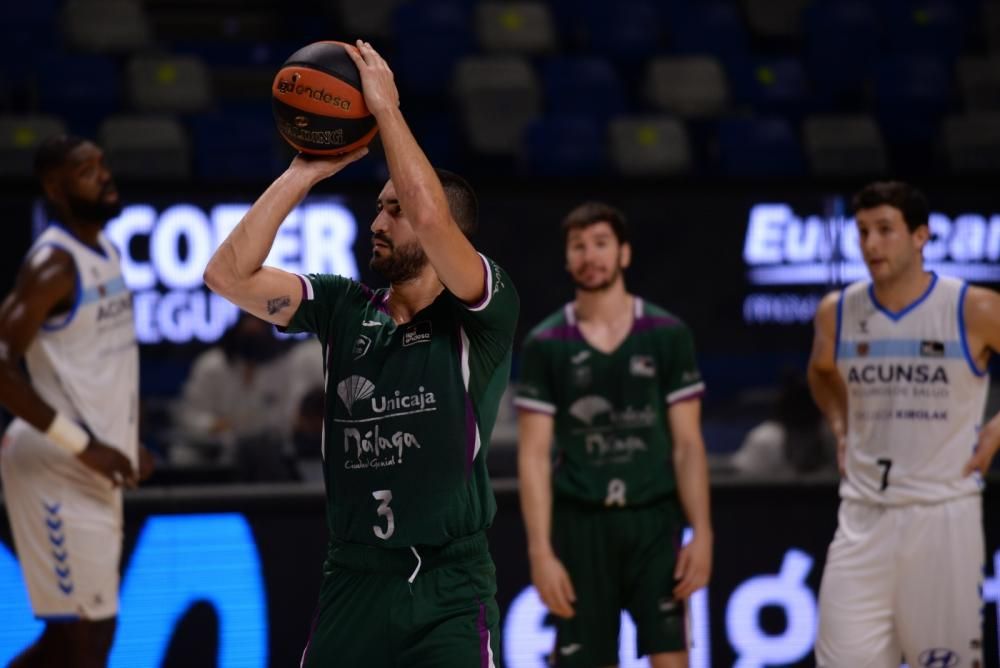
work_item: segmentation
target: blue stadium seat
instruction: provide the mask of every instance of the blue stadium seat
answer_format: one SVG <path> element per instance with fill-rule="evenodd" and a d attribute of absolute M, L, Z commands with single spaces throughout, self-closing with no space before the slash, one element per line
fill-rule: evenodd
<path fill-rule="evenodd" d="M 121 108 L 121 85 L 119 67 L 113 58 L 96 54 L 62 53 L 53 52 L 40 56 L 37 64 L 36 87 L 38 94 L 38 107 L 41 111 L 65 116 L 71 131 L 88 136 L 94 136 L 98 125 L 107 116 Z"/>
<path fill-rule="evenodd" d="M 885 10 L 885 23 L 889 36 L 889 43 L 895 53 L 918 53 L 938 56 L 949 61 L 955 60 L 961 51 L 963 42 L 964 24 L 961 8 L 956 6 L 954 0 L 888 0 Z"/>
<path fill-rule="evenodd" d="M 799 60 L 794 58 L 754 58 L 729 68 L 731 85 L 739 101 L 749 103 L 758 113 L 767 114 L 774 113 L 797 117 L 806 112 L 809 99 L 809 86 L 804 68 Z"/>
<path fill-rule="evenodd" d="M 621 63 L 635 65 L 656 54 L 662 50 L 661 16 L 656 2 L 649 0 L 619 0 L 612 2 L 601 0 L 588 0 L 577 4 L 577 10 L 587 38 L 587 44 L 590 51 Z"/>
<path fill-rule="evenodd" d="M 58 31 L 56 27 L 57 0 L 39 0 L 30 2 L 6 2 L 3 12 L 4 20 L 0 25 L 0 57 L 7 79 L 12 84 L 22 84 L 28 76 L 34 73 L 38 57 L 43 54 L 55 50 Z"/>
<path fill-rule="evenodd" d="M 856 0 L 822 1 L 805 11 L 806 60 L 810 78 L 816 85 L 817 90 L 833 96 L 846 92 L 857 92 L 870 75 L 879 54 L 882 39 L 879 18 L 870 3 Z"/>
<path fill-rule="evenodd" d="M 547 116 L 530 123 L 526 130 L 524 140 L 524 156 L 528 171 L 533 175 L 558 177 L 574 177 L 598 175 L 605 171 L 606 140 L 605 127 L 593 118 L 574 116 Z"/>
<path fill-rule="evenodd" d="M 29 2 L 8 2 L 4 8 L 4 18 L 14 24 L 24 28 L 30 28 L 42 25 L 50 26 L 57 15 L 60 0 L 33 0 Z"/>
<path fill-rule="evenodd" d="M 728 66 L 743 62 L 748 56 L 748 40 L 746 28 L 738 10 L 732 3 L 719 0 L 695 3 L 685 12 L 675 12 L 675 20 L 668 20 L 668 29 L 671 51 L 680 54 L 705 54 L 715 56 Z"/>
<path fill-rule="evenodd" d="M 614 67 L 606 60 L 594 57 L 557 57 L 545 61 L 541 67 L 546 108 L 550 114 L 563 115 L 581 115 L 590 116 L 605 122 L 610 118 L 623 112 L 626 107 L 622 84 Z"/>
<path fill-rule="evenodd" d="M 171 53 L 196 56 L 209 67 L 237 67 L 270 66 L 277 69 L 289 56 L 305 44 L 301 41 L 242 41 L 207 40 L 203 41 L 182 41 L 173 43 Z"/>
<path fill-rule="evenodd" d="M 941 116 L 948 110 L 952 103 L 952 71 L 941 59 L 928 56 L 912 55 L 895 55 L 885 59 L 876 66 L 875 87 L 877 112 L 885 137 L 890 144 L 923 143 L 931 141 L 937 132 Z"/>
<path fill-rule="evenodd" d="M 244 108 L 235 110 L 231 108 L 215 113 L 193 116 L 190 121 L 193 139 L 195 176 L 198 180 L 206 182 L 225 182 L 266 183 L 275 177 L 286 164 L 280 146 L 282 141 L 278 135 L 269 109 Z"/>
<path fill-rule="evenodd" d="M 668 24 L 675 23 L 685 20 L 692 11 L 697 10 L 700 4 L 703 0 L 660 0 L 659 5 L 659 10 L 663 18 Z"/>
<path fill-rule="evenodd" d="M 397 8 L 393 16 L 394 38 L 394 56 L 391 62 L 397 80 L 404 94 L 409 93 L 426 97 L 440 96 L 447 91 L 454 67 L 459 59 L 473 51 L 474 35 L 470 7 L 460 0 L 413 0 Z"/>
<path fill-rule="evenodd" d="M 724 174 L 734 176 L 764 177 L 801 175 L 806 168 L 797 135 L 791 124 L 783 118 L 767 117 L 763 118 L 748 118 L 726 119 L 720 122 L 718 135 L 721 169 Z"/>
<path fill-rule="evenodd" d="M 426 113 L 416 112 L 407 114 L 407 122 L 425 154 L 434 166 L 461 172 L 464 158 L 461 139 L 458 130 L 461 126 L 460 121 L 454 113 Z"/>

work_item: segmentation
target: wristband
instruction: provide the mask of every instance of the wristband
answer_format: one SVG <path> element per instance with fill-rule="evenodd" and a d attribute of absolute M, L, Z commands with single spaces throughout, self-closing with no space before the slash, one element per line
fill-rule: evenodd
<path fill-rule="evenodd" d="M 86 430 L 60 413 L 56 413 L 55 417 L 45 433 L 46 436 L 64 450 L 73 455 L 78 455 L 85 450 L 90 441 L 90 436 Z"/>

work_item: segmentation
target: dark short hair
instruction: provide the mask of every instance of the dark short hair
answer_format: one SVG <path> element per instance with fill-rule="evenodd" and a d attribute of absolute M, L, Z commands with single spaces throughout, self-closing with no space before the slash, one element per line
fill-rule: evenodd
<path fill-rule="evenodd" d="M 88 140 L 75 135 L 58 134 L 49 137 L 42 141 L 36 149 L 34 161 L 34 170 L 36 177 L 42 178 L 53 170 L 63 165 L 68 155 L 79 146 Z"/>
<path fill-rule="evenodd" d="M 852 209 L 855 215 L 861 210 L 874 208 L 883 205 L 888 205 L 900 211 L 908 229 L 912 232 L 918 228 L 929 224 L 929 206 L 926 198 L 923 193 L 910 184 L 900 181 L 880 181 L 870 183 L 854 195 L 852 199 Z"/>
<path fill-rule="evenodd" d="M 570 232 L 574 230 L 584 229 L 600 222 L 605 222 L 609 224 L 620 244 L 628 243 L 628 231 L 624 214 L 618 209 L 610 205 L 600 202 L 591 201 L 582 203 L 570 211 L 563 221 L 561 227 L 565 244 L 568 240 Z"/>
<path fill-rule="evenodd" d="M 478 199 L 471 185 L 461 176 L 453 172 L 442 169 L 435 169 L 445 193 L 451 215 L 464 234 L 469 237 L 478 229 Z"/>

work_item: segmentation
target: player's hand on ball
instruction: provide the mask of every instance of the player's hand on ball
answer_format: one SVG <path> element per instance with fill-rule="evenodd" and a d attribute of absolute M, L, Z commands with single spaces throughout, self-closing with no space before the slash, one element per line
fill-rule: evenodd
<path fill-rule="evenodd" d="M 531 558 L 531 574 L 532 582 L 546 607 L 554 614 L 560 617 L 567 618 L 572 618 L 575 614 L 573 606 L 576 600 L 575 592 L 568 574 L 564 566 L 552 553 L 545 555 Z"/>
<path fill-rule="evenodd" d="M 87 466 L 110 480 L 115 487 L 123 486 L 131 488 L 136 486 L 136 475 L 128 458 L 118 450 L 92 439 L 85 449 L 77 456 Z"/>
<path fill-rule="evenodd" d="M 357 50 L 346 49 L 348 53 L 358 68 L 361 78 L 365 102 L 370 112 L 377 118 L 381 113 L 395 109 L 399 106 L 399 97 L 398 90 L 394 82 L 394 75 L 387 63 L 368 41 L 356 40 Z"/>
<path fill-rule="evenodd" d="M 332 176 L 341 171 L 350 164 L 360 159 L 368 154 L 368 147 L 363 147 L 347 153 L 329 156 L 298 154 L 291 163 L 290 170 L 301 171 L 308 173 L 315 183 Z"/>
<path fill-rule="evenodd" d="M 678 599 L 685 599 L 708 584 L 712 565 L 712 537 L 703 533 L 695 532 L 691 541 L 680 550 L 674 575 L 677 582 L 674 589 L 674 596 Z"/>

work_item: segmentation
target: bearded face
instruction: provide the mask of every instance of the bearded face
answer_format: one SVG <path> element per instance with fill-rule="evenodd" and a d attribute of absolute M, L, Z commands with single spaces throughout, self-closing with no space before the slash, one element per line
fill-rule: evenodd
<path fill-rule="evenodd" d="M 113 177 L 105 161 L 103 151 L 93 143 L 85 141 L 69 152 L 60 166 L 45 177 L 46 194 L 59 211 L 80 223 L 102 225 L 122 212 L 122 204 Z"/>
<path fill-rule="evenodd" d="M 397 245 L 385 234 L 377 231 L 373 236 L 373 252 L 370 262 L 370 267 L 381 275 L 392 284 L 404 283 L 416 278 L 429 261 L 418 241 L 413 240 Z"/>
<path fill-rule="evenodd" d="M 571 279 L 579 290 L 586 292 L 601 292 L 607 290 L 616 283 L 622 275 L 621 256 L 620 250 L 613 262 L 608 264 L 590 263 L 574 268 L 571 272 Z"/>
<path fill-rule="evenodd" d="M 81 220 L 104 223 L 118 216 L 122 210 L 122 201 L 115 196 L 117 191 L 113 182 L 108 182 L 102 189 L 97 199 L 92 199 L 70 192 L 66 193 L 66 203 L 72 215 L 76 218 Z"/>
<path fill-rule="evenodd" d="M 623 273 L 630 260 L 630 248 L 627 243 L 620 242 L 608 222 L 598 222 L 586 227 L 572 230 L 568 235 L 566 250 L 566 268 L 577 289 L 584 292 L 601 292 L 609 289 L 623 279 Z"/>

